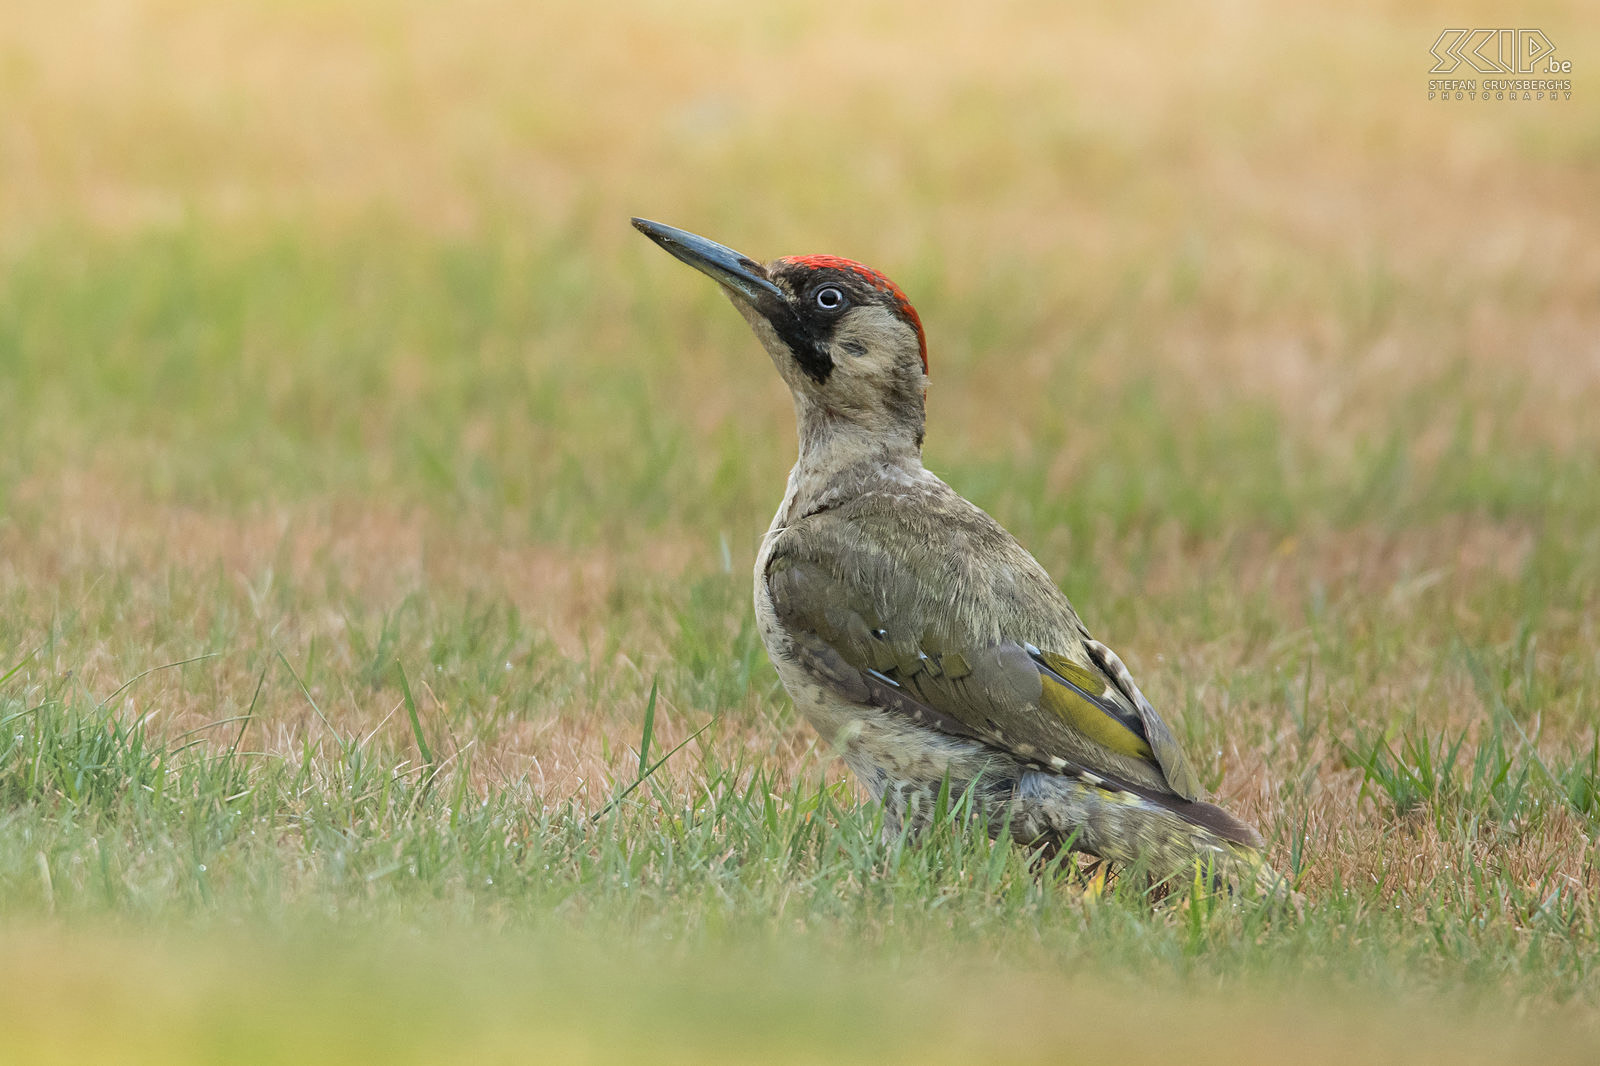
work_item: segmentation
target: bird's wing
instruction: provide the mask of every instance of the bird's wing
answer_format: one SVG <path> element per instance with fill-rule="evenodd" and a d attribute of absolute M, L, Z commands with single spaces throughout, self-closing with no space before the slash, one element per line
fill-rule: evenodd
<path fill-rule="evenodd" d="M 1199 782 L 1170 729 L 1135 683 L 1130 672 L 1113 650 L 1089 636 L 1086 630 L 1082 630 L 1085 651 L 1100 676 L 1108 680 L 1133 707 L 1143 734 L 1152 751 L 1154 759 L 1163 769 L 1175 792 L 1187 799 L 1196 799 L 1201 791 Z"/>
<path fill-rule="evenodd" d="M 933 530 L 915 546 L 904 544 L 895 552 L 836 522 L 775 543 L 763 576 L 776 615 L 806 665 L 847 695 L 887 707 L 944 732 L 973 738 L 1046 768 L 1085 770 L 1186 800 L 1198 798 L 1198 782 L 1175 739 L 1110 649 L 1088 638 L 1064 597 L 1043 577 L 1046 589 L 994 590 L 950 574 L 930 583 L 913 578 L 927 568 L 905 565 L 908 552 L 936 564 L 961 549 Z M 1030 623 L 1040 613 L 1006 609 L 1030 597 L 1053 596 L 1043 624 Z M 935 589 L 955 586 L 960 593 L 940 595 Z"/>

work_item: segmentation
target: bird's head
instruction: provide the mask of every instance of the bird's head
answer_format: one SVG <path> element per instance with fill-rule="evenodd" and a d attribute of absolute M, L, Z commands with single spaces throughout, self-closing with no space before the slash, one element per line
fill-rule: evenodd
<path fill-rule="evenodd" d="M 679 229 L 635 217 L 633 225 L 674 256 L 716 280 L 750 324 L 793 393 L 803 432 L 826 425 L 838 430 L 862 431 L 886 444 L 903 439 L 921 448 L 927 371 L 926 342 L 919 317 L 900 288 L 881 273 L 854 261 L 826 255 L 787 257 L 764 264 L 724 246 Z"/>

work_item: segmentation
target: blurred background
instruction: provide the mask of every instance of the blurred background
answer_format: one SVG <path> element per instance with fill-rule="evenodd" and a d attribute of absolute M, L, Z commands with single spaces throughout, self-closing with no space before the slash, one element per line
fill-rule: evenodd
<path fill-rule="evenodd" d="M 1360 3 L 1319 11 L 1248 1 L 1074 9 L 1050 3 L 809 5 L 373 0 L 13 0 L 0 8 L 0 720 L 19 725 L 0 758 L 12 843 L 0 846 L 0 906 L 43 923 L 339 910 L 390 913 L 380 871 L 405 862 L 452 915 L 480 924 L 527 897 L 484 886 L 481 849 L 415 872 L 416 817 L 454 826 L 418 789 L 417 769 L 447 765 L 455 809 L 506 802 L 494 817 L 588 817 L 658 755 L 708 725 L 637 800 L 640 831 L 762 772 L 774 796 L 837 795 L 843 820 L 860 797 L 787 706 L 749 621 L 749 569 L 795 450 L 790 401 L 759 347 L 719 293 L 628 227 L 637 214 L 704 234 L 759 258 L 824 251 L 866 261 L 896 279 L 919 309 L 930 343 L 928 464 L 1031 546 L 1178 729 L 1220 799 L 1262 826 L 1312 899 L 1355 899 L 1346 932 L 1374 912 L 1510 921 L 1492 951 L 1465 933 L 1387 971 L 1395 988 L 1465 972 L 1540 1009 L 1595 1001 L 1594 935 L 1600 492 L 1600 61 L 1592 6 Z M 1551 100 L 1428 100 L 1430 49 L 1446 27 L 1540 27 L 1571 67 L 1572 93 Z M 618 868 L 676 903 L 643 904 L 578 858 L 539 890 L 625 915 L 631 931 L 717 926 L 675 910 L 697 879 L 626 854 Z M 191 781 L 194 796 L 250 805 L 250 819 L 194 827 L 153 801 L 173 765 L 248 751 L 284 776 Z M 367 821 L 366 771 L 405 794 L 395 821 Z M 590 854 L 576 823 L 500 835 Z M 1565 925 L 1531 958 L 1526 917 L 1554 899 Z M 39 959 L 76 957 L 45 931 L 20 946 Z M 738 904 L 765 914 L 792 870 Z M 332 804 L 344 836 L 299 834 Z M 1490 872 L 1451 896 L 1466 865 Z"/>

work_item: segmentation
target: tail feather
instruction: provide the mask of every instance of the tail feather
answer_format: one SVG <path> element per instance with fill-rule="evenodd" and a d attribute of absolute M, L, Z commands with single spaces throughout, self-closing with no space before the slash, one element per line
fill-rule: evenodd
<path fill-rule="evenodd" d="M 1265 842 L 1258 831 L 1218 806 L 1201 801 L 1177 801 L 1164 804 L 1185 820 L 1202 827 L 1227 841 L 1256 849 L 1263 848 Z"/>
<path fill-rule="evenodd" d="M 1186 821 L 1205 829 L 1225 841 L 1258 850 L 1266 845 L 1258 830 L 1216 805 L 1197 800 L 1186 800 L 1176 795 L 1161 792 L 1113 778 L 1104 778 L 1108 783 L 1119 789 L 1139 796 L 1166 809 Z"/>

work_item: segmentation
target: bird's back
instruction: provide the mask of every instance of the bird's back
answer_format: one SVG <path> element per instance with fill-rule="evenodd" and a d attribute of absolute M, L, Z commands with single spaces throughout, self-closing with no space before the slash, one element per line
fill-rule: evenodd
<path fill-rule="evenodd" d="M 925 469 L 915 479 L 889 473 L 875 483 L 865 477 L 851 496 L 819 504 L 807 512 L 799 508 L 770 534 L 769 552 L 824 564 L 873 605 L 876 615 L 917 636 L 933 627 L 969 646 L 991 646 L 1005 640 L 1030 643 L 1077 657 L 1082 655 L 1082 627 L 1072 605 L 1033 556 L 996 520 Z"/>

